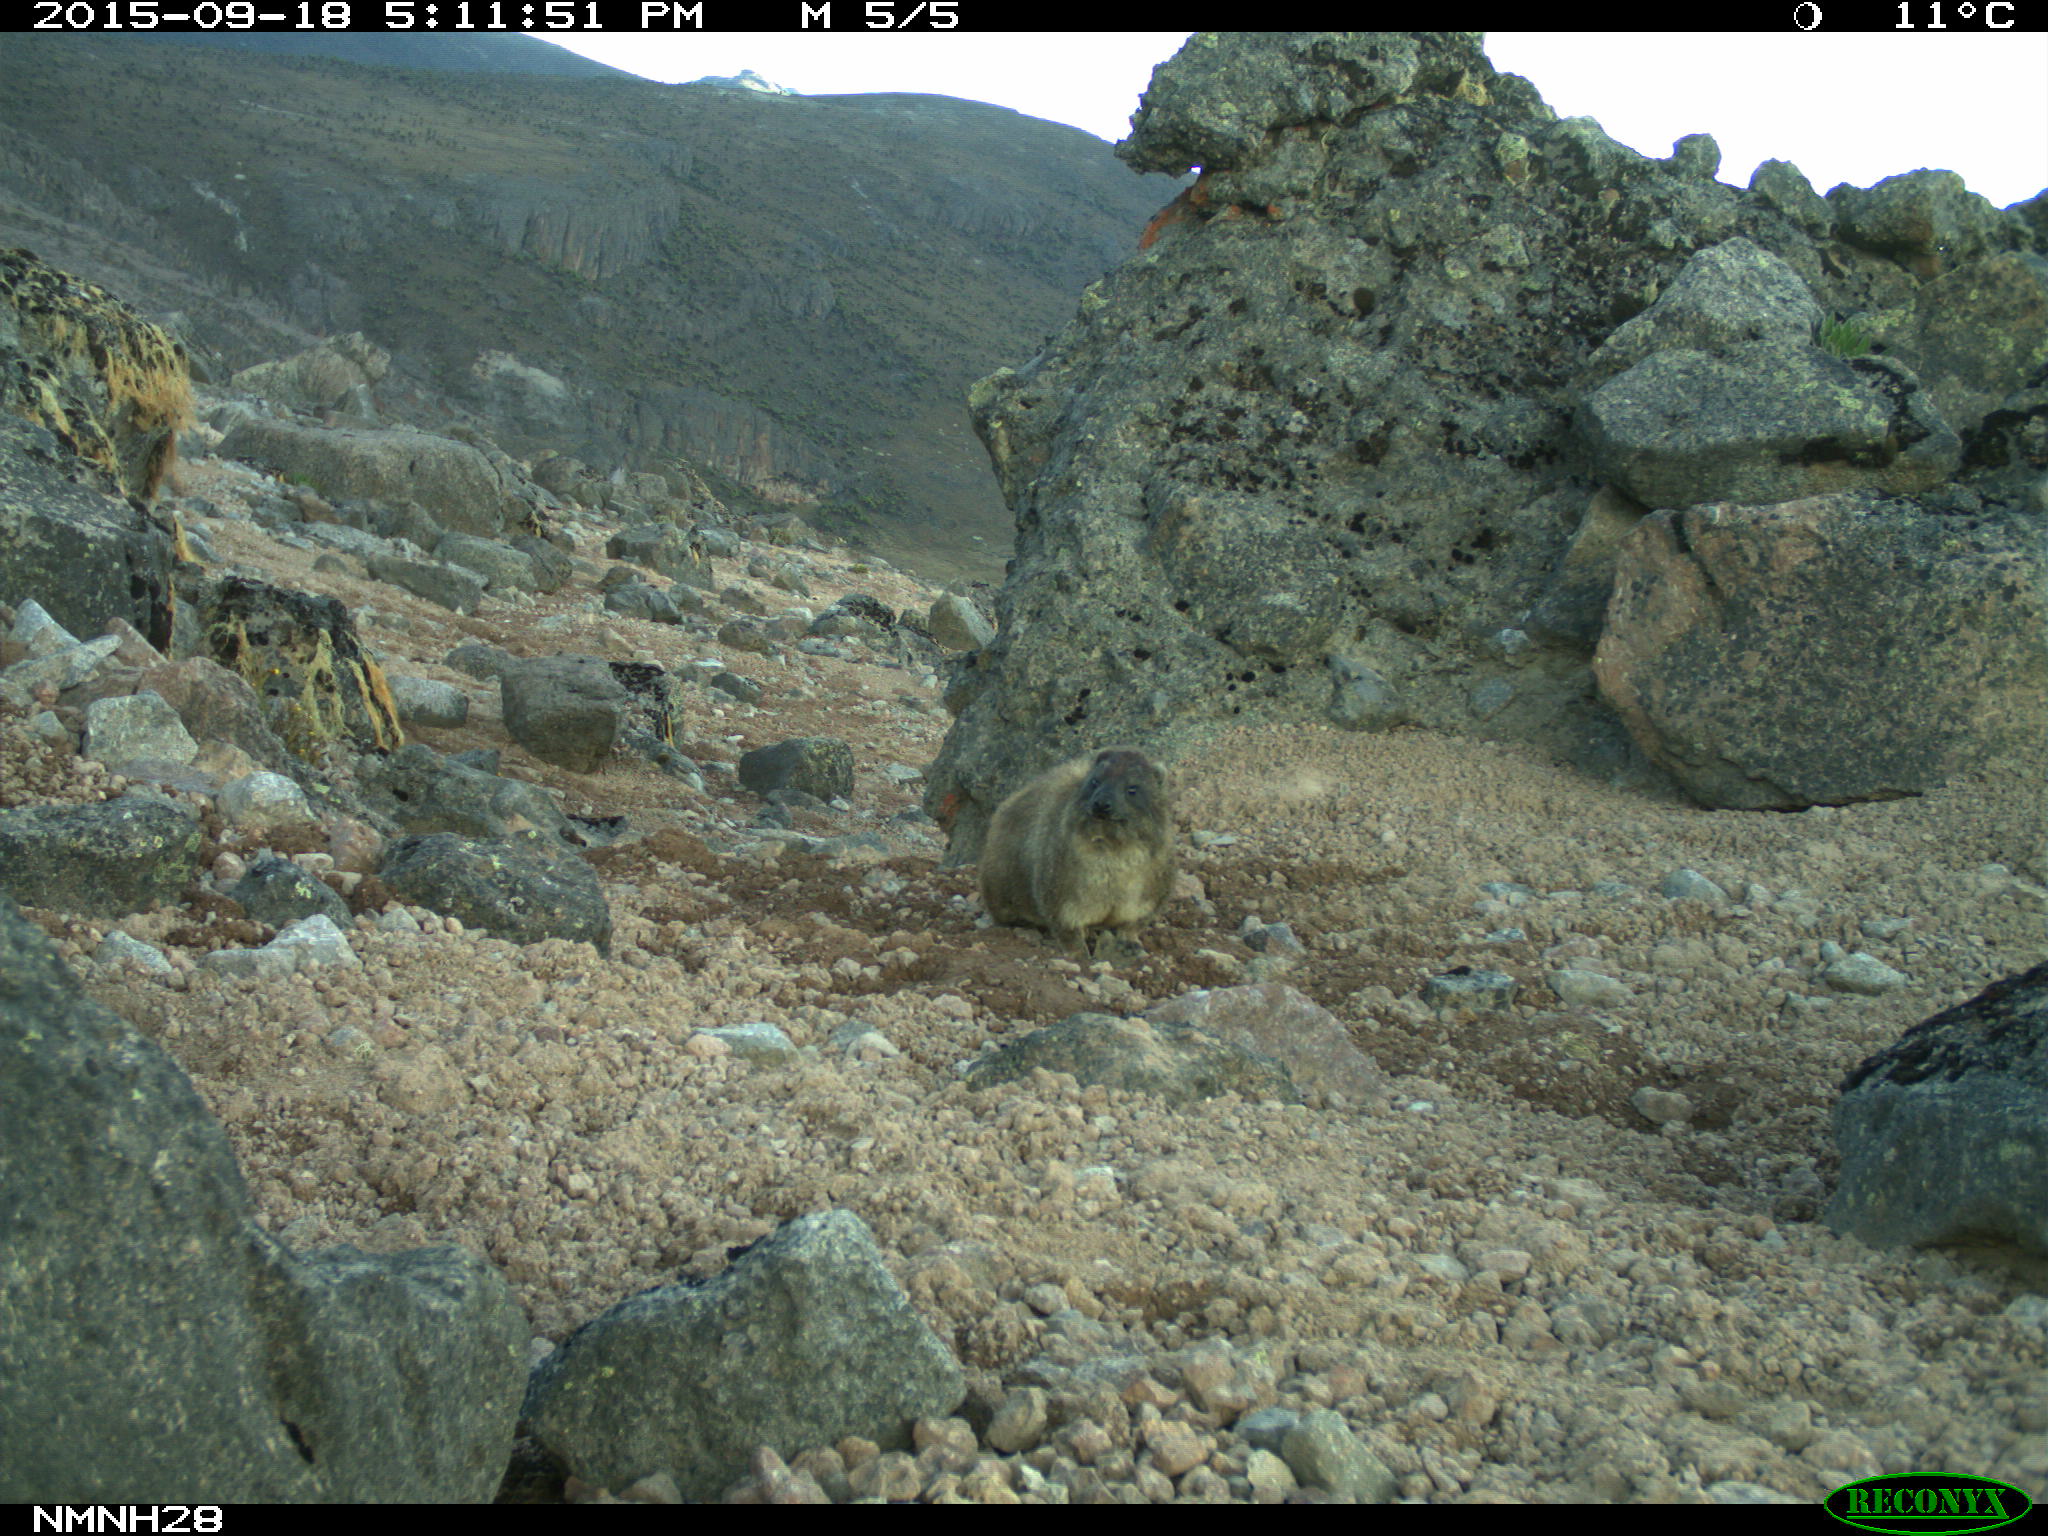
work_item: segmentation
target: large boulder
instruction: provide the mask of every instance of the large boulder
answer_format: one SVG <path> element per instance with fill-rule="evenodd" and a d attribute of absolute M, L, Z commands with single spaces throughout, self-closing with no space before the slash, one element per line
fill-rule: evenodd
<path fill-rule="evenodd" d="M 1120 156 L 1139 170 L 1203 174 L 1155 218 L 1133 258 L 1084 293 L 1075 320 L 1032 359 L 973 385 L 969 409 L 1016 521 L 1015 557 L 996 602 L 997 634 L 950 674 L 945 700 L 958 716 L 927 778 L 925 809 L 949 822 L 953 860 L 972 860 L 1004 786 L 1105 742 L 1129 742 L 1168 762 L 1222 721 L 1260 719 L 1376 729 L 1403 720 L 1444 731 L 1525 741 L 1602 772 L 1629 753 L 1621 722 L 1585 682 L 1621 536 L 1643 510 L 1736 500 L 1766 504 L 1849 488 L 1932 496 L 1959 473 L 1996 483 L 1970 492 L 1999 512 L 2019 510 L 2037 400 L 2015 387 L 1966 446 L 1936 402 L 1976 412 L 2014 377 L 1995 338 L 2015 333 L 2014 360 L 2032 356 L 2036 311 L 2019 266 L 1962 277 L 2028 246 L 2026 221 L 1958 201 L 1946 180 L 1822 202 L 1793 166 L 1775 164 L 1743 191 L 1717 181 L 1718 149 L 1702 134 L 1651 160 L 1584 119 L 1558 120 L 1525 80 L 1493 70 L 1472 34 L 1199 34 L 1156 73 Z M 1913 303 L 1926 230 L 1955 266 L 1925 328 Z M 1975 371 L 1953 362 L 1975 339 L 2001 355 Z M 1862 247 L 1831 240 L 1838 210 Z M 1907 355 L 1905 333 L 1941 338 Z"/>
<path fill-rule="evenodd" d="M 96 636 L 115 618 L 124 619 L 160 648 L 170 643 L 173 619 L 172 593 L 173 539 L 152 517 L 121 499 L 70 479 L 64 468 L 73 461 L 51 433 L 0 412 L 0 601 L 14 606 L 37 600 L 67 631 Z"/>
<path fill-rule="evenodd" d="M 501 776 L 450 759 L 422 744 L 410 743 L 364 770 L 362 784 L 364 803 L 381 818 L 406 833 L 420 836 L 443 831 L 481 839 L 507 838 L 535 828 L 566 840 L 571 826 L 553 799 L 537 785 Z"/>
<path fill-rule="evenodd" d="M 0 250 L 0 409 L 51 431 L 67 453 L 93 466 L 100 488 L 148 502 L 153 499 L 176 454 L 176 433 L 191 413 L 191 391 L 184 350 L 173 335 L 146 321 L 105 290 L 46 264 L 25 249 Z"/>
<path fill-rule="evenodd" d="M 329 501 L 345 498 L 417 502 L 447 530 L 492 537 L 511 531 L 528 531 L 533 509 L 510 462 L 470 444 L 408 428 L 373 430 L 312 428 L 246 416 L 221 440 L 219 456 L 245 460 L 311 487 Z"/>
<path fill-rule="evenodd" d="M 1825 1218 L 1835 1230 L 1877 1245 L 2004 1241 L 2048 1256 L 2048 963 L 1997 982 L 1976 997 L 1927 1019 L 1860 1065 L 1845 1082 L 1833 1116 L 1842 1174 Z"/>
<path fill-rule="evenodd" d="M 855 1435 L 888 1449 L 907 1444 L 914 1419 L 949 1415 L 965 1395 L 964 1373 L 947 1347 L 915 1313 L 859 1216 L 836 1210 L 796 1219 L 745 1251 L 725 1273 L 706 1283 L 663 1286 L 623 1301 L 573 1335 L 534 1371 L 524 1412 L 537 1440 L 585 1481 L 619 1486 L 653 1473 L 670 1472 L 685 1499 L 709 1500 L 747 1472 L 750 1452 L 764 1444 L 785 1456 Z"/>
<path fill-rule="evenodd" d="M 86 996 L 46 939 L 0 898 L 0 1101 L 35 1111 L 0 1115 L 0 1243 L 7 1265 L 0 1349 L 0 1501 L 47 1503 L 482 1501 L 492 1497 L 510 1457 L 529 1329 L 508 1287 L 485 1260 L 454 1246 L 375 1256 L 347 1248 L 295 1254 L 264 1232 L 225 1134 L 183 1072 L 161 1049 Z"/>
<path fill-rule="evenodd" d="M 375 417 L 371 391 L 390 373 L 391 356 L 358 331 L 327 338 L 314 347 L 285 359 L 255 365 L 233 374 L 232 387 L 291 408 L 314 412 L 341 411 L 356 418 Z"/>
<path fill-rule="evenodd" d="M 397 710 L 380 665 L 362 646 L 347 608 L 338 600 L 233 575 L 194 588 L 203 646 L 218 663 L 242 679 L 257 694 L 267 724 L 293 755 L 317 763 L 343 742 L 359 750 L 388 751 L 404 741 Z"/>
<path fill-rule="evenodd" d="M 2038 758 L 2048 744 L 2048 561 L 2036 520 L 1929 516 L 1911 504 L 1835 496 L 1771 507 L 1703 507 L 1645 517 L 1623 543 L 1615 589 L 1594 665 L 1599 686 L 1640 745 L 1705 806 L 1789 809 L 1899 796 L 1934 788 L 1960 769 L 2002 757 Z"/>

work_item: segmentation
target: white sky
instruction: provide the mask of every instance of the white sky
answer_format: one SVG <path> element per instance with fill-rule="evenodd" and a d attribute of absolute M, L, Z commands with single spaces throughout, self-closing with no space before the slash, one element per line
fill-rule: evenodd
<path fill-rule="evenodd" d="M 1496 67 L 1527 76 L 1561 116 L 1594 116 L 1610 136 L 1659 158 L 1685 133 L 1710 132 L 1722 148 L 1720 179 L 1741 187 L 1764 158 L 1791 160 L 1821 193 L 1844 180 L 1860 186 L 1922 166 L 1956 170 L 1971 188 L 2002 208 L 2048 188 L 2048 33 L 1488 33 L 1486 49 Z M 1176 52 L 1185 33 L 756 33 L 752 32 L 533 34 L 605 63 L 665 82 L 751 70 L 804 94 L 918 92 L 986 101 L 1119 140 L 1155 66 Z"/>

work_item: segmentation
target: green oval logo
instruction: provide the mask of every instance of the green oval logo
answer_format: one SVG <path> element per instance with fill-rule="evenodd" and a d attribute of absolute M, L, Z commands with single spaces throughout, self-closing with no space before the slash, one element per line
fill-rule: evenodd
<path fill-rule="evenodd" d="M 1989 1530 L 2021 1518 L 2033 1507 L 2030 1495 L 2012 1485 L 1978 1477 L 1943 1474 L 1905 1474 L 1867 1478 L 1835 1488 L 1822 1502 L 1829 1513 L 1845 1523 L 1872 1531 L 1918 1536 L 1922 1533 L 1941 1533 L 1946 1536 Z"/>

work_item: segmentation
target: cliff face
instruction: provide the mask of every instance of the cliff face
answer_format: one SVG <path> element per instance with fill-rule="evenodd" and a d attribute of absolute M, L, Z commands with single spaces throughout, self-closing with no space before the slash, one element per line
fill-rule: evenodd
<path fill-rule="evenodd" d="M 1130 740 L 1169 756 L 1236 715 L 1378 730 L 1404 722 L 1538 743 L 1605 773 L 1642 767 L 1610 703 L 1618 685 L 1590 669 L 1624 550 L 1647 511 L 1840 495 L 1913 498 L 1907 516 L 1978 518 L 1970 533 L 1996 634 L 2034 623 L 2043 439 L 2048 265 L 2039 255 L 2039 206 L 1999 213 L 1946 172 L 1923 171 L 1820 198 L 1793 166 L 1774 161 L 1743 191 L 1714 180 L 1719 151 L 1703 133 L 1653 161 L 1609 139 L 1591 119 L 1557 120 L 1526 80 L 1493 71 L 1473 34 L 1200 34 L 1157 74 L 1120 156 L 1139 170 L 1206 173 L 1148 229 L 1145 251 L 1090 289 L 1077 320 L 1038 356 L 976 385 L 974 415 L 1017 521 L 1017 545 L 994 644 L 961 664 L 948 696 L 959 717 L 929 780 L 928 809 L 954 818 L 955 854 L 972 858 L 993 805 L 1025 772 L 1085 749 Z M 1718 699 L 1629 731 L 1665 767 L 1712 758 L 1687 784 L 1740 782 L 1776 771 L 1744 748 L 1762 703 Z M 1897 719 L 1854 680 L 1809 669 L 1768 679 L 1818 734 Z M 1813 624 L 1858 623 L 1872 610 L 1843 591 L 1797 597 Z M 1803 770 L 1749 804 L 1856 797 Z M 2019 732 L 2033 728 L 2043 667 L 2030 652 Z M 1642 636 L 1609 650 L 1654 669 Z M 1675 720 L 1723 719 L 1711 742 Z M 1733 619 L 1707 646 L 1747 644 Z"/>
<path fill-rule="evenodd" d="M 907 540 L 966 550 L 971 533 L 1000 548 L 1008 523 L 957 402 L 971 379 L 1030 351 L 1069 314 L 1078 290 L 1124 252 L 1170 188 L 1133 177 L 1091 136 L 979 104 L 910 96 L 793 98 L 618 79 L 485 76 L 160 46 L 140 38 L 24 37 L 11 42 L 0 69 L 0 240 L 112 283 L 154 311 L 180 311 L 188 340 L 231 370 L 302 348 L 320 335 L 360 331 L 391 352 L 394 415 L 478 421 L 517 453 L 561 448 L 595 464 L 647 467 L 684 453 L 761 496 L 915 526 Z"/>

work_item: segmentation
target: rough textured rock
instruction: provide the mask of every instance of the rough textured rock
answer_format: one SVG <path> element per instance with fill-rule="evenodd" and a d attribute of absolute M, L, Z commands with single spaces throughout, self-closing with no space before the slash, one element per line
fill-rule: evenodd
<path fill-rule="evenodd" d="M 619 1486 L 651 1473 L 670 1471 L 685 1499 L 709 1499 L 746 1472 L 749 1452 L 764 1443 L 785 1456 L 855 1435 L 887 1449 L 907 1444 L 913 1419 L 948 1415 L 965 1394 L 958 1362 L 919 1317 L 886 1268 L 865 1223 L 850 1212 L 835 1210 L 791 1221 L 747 1250 L 726 1272 L 705 1284 L 665 1286 L 628 1299 L 575 1333 L 535 1370 L 524 1411 L 536 1437 L 579 1478 Z"/>
<path fill-rule="evenodd" d="M 1340 1094 L 1355 1105 L 1385 1091 L 1385 1078 L 1374 1063 L 1351 1043 L 1348 1032 L 1336 1017 L 1293 988 L 1278 982 L 1199 990 L 1151 1006 L 1143 1016 L 1152 1024 L 1177 1023 L 1193 1025 L 1224 1041 L 1239 1044 L 1282 1064 L 1296 1088 L 1321 1095 Z"/>
<path fill-rule="evenodd" d="M 532 591 L 538 588 L 533 562 L 527 555 L 503 542 L 459 533 L 449 533 L 435 545 L 434 553 L 438 559 L 460 566 L 484 577 L 491 591 L 515 590 Z"/>
<path fill-rule="evenodd" d="M 390 373 L 391 356 L 359 331 L 324 339 L 319 345 L 291 357 L 246 368 L 232 375 L 233 388 L 292 408 L 314 412 L 340 411 L 349 417 L 361 417 L 373 389 Z"/>
<path fill-rule="evenodd" d="M 482 839 L 507 838 L 534 827 L 566 839 L 571 826 L 552 798 L 536 785 L 503 777 L 451 759 L 420 743 L 411 743 L 393 753 L 365 775 L 364 798 L 370 809 L 404 832 L 419 835 L 444 831 Z"/>
<path fill-rule="evenodd" d="M 2048 739 L 2048 565 L 2036 519 L 1929 517 L 1912 505 L 1839 496 L 1762 508 L 1708 507 L 1646 517 L 1624 542 L 1616 588 L 1594 666 L 1600 687 L 1642 747 L 1706 806 L 1785 809 L 1925 791 L 1970 764 L 2013 754 L 2039 755 Z"/>
<path fill-rule="evenodd" d="M 933 602 L 927 623 L 933 639 L 947 651 L 974 651 L 988 645 L 995 637 L 995 628 L 966 597 L 948 592 Z"/>
<path fill-rule="evenodd" d="M 528 1329 L 508 1288 L 487 1262 L 453 1246 L 371 1257 L 348 1247 L 295 1255 L 261 1230 L 227 1139 L 184 1073 L 159 1048 L 90 1000 L 40 933 L 0 900 L 0 1097 L 37 1111 L 0 1117 L 0 1243 L 8 1257 L 7 1304 L 0 1321 L 0 1499 L 42 1502 L 486 1500 L 494 1493 L 511 1450 Z"/>
<path fill-rule="evenodd" d="M 765 797 L 783 789 L 794 789 L 827 801 L 849 795 L 853 786 L 853 755 L 850 745 L 833 737 L 795 738 L 750 751 L 739 759 L 737 778 L 744 787 Z"/>
<path fill-rule="evenodd" d="M 197 873 L 202 832 L 192 813 L 159 797 L 131 793 L 114 800 L 70 807 L 28 806 L 0 813 L 0 890 L 20 903 L 93 916 L 116 917 L 177 899 Z"/>
<path fill-rule="evenodd" d="M 446 728 L 461 726 L 468 718 L 470 703 L 468 696 L 455 686 L 435 680 L 402 675 L 388 678 L 390 690 L 402 724 Z"/>
<path fill-rule="evenodd" d="M 604 546 L 609 557 L 648 567 L 674 579 L 698 586 L 707 586 L 712 578 L 698 544 L 689 533 L 671 524 L 655 523 L 626 528 L 610 536 Z"/>
<path fill-rule="evenodd" d="M 381 430 L 308 429 L 285 423 L 245 417 L 219 444 L 220 456 L 248 460 L 312 488 L 329 501 L 344 498 L 415 501 L 448 530 L 486 536 L 531 530 L 532 509 L 514 469 L 474 445 L 408 428 Z"/>
<path fill-rule="evenodd" d="M 159 695 L 147 690 L 134 694 L 97 699 L 87 706 L 82 752 L 112 766 L 138 762 L 189 763 L 198 755 L 199 745 L 184 726 L 176 710 Z"/>
<path fill-rule="evenodd" d="M 504 725 L 513 740 L 544 761 L 578 772 L 594 772 L 605 760 L 620 737 L 630 697 L 603 659 L 584 656 L 533 658 L 505 668 L 500 677 Z"/>
<path fill-rule="evenodd" d="M 535 839 L 482 841 L 446 833 L 401 838 L 390 845 L 377 874 L 401 899 L 459 919 L 465 926 L 522 944 L 553 938 L 591 942 L 603 953 L 609 950 L 612 916 L 597 875 L 580 857 Z"/>
<path fill-rule="evenodd" d="M 294 755 L 314 763 L 344 739 L 359 750 L 389 751 L 404 740 L 396 709 L 380 666 L 363 650 L 346 608 L 337 600 L 235 576 L 204 584 L 195 604 L 204 644 L 214 659 L 248 684 L 259 697 L 266 722 Z"/>
<path fill-rule="evenodd" d="M 1862 1064 L 1844 1083 L 1833 1121 L 1843 1165 L 1837 1190 L 1825 1213 L 1829 1226 L 1873 1244 L 1929 1244 L 1991 1240 L 2048 1255 L 2048 963 L 1996 983 L 1969 1001 L 1928 1018 Z"/>
<path fill-rule="evenodd" d="M 383 553 L 370 553 L 364 562 L 372 578 L 390 583 L 457 613 L 466 615 L 474 612 L 489 583 L 485 577 L 463 566 L 437 561 L 420 561 Z"/>
<path fill-rule="evenodd" d="M 65 468 L 75 462 L 52 433 L 0 412 L 0 601 L 17 606 L 30 599 L 40 602 L 60 624 L 75 634 L 98 635 L 116 616 L 126 620 L 161 648 L 169 642 L 172 623 L 172 537 L 150 517 L 121 500 L 69 479 Z"/>
<path fill-rule="evenodd" d="M 966 1074 L 967 1085 L 980 1091 L 1029 1077 L 1037 1069 L 1071 1074 L 1081 1085 L 1100 1084 L 1111 1089 L 1152 1094 L 1176 1104 L 1232 1092 L 1246 1098 L 1295 1101 L 1299 1098 L 1287 1069 L 1273 1058 L 1189 1024 L 1082 1013 L 1004 1044 L 975 1063 Z"/>
<path fill-rule="evenodd" d="M 603 601 L 607 611 L 652 622 L 674 625 L 681 624 L 683 615 L 668 594 L 644 582 L 632 581 L 615 587 L 605 593 Z"/>
<path fill-rule="evenodd" d="M 0 250 L 0 408 L 52 432 L 67 453 L 94 467 L 101 488 L 151 501 L 176 455 L 176 433 L 191 413 L 191 391 L 183 347 L 171 334 L 143 319 L 104 289 L 48 265 L 23 249 Z"/>
<path fill-rule="evenodd" d="M 1072 324 L 1035 358 L 974 385 L 969 405 L 1017 524 L 1016 558 L 997 600 L 998 635 L 948 682 L 956 723 L 927 778 L 926 810 L 950 825 L 952 859 L 974 859 L 1002 786 L 1105 741 L 1128 741 L 1167 763 L 1219 719 L 1246 716 L 1375 729 L 1396 722 L 1534 743 L 1604 773 L 1632 755 L 1621 724 L 1585 682 L 1620 538 L 1644 506 L 1728 496 L 1768 500 L 1866 485 L 1907 491 L 1973 466 L 1935 404 L 1969 395 L 1977 411 L 2015 372 L 1984 369 L 1966 389 L 1933 348 L 1862 354 L 1819 328 L 1847 316 L 1875 336 L 1880 315 L 1915 310 L 1920 223 L 1948 230 L 1957 273 L 2003 262 L 1931 301 L 1963 336 L 2016 332 L 2028 357 L 2038 303 L 2013 263 L 2034 238 L 2023 220 L 1912 179 L 1872 200 L 1818 200 L 1794 167 L 1778 165 L 1745 192 L 1714 181 L 1719 152 L 1700 134 L 1649 160 L 1582 119 L 1558 121 L 1525 80 L 1493 71 L 1472 34 L 1200 34 L 1156 73 L 1121 157 L 1136 168 L 1204 174 L 1152 223 L 1139 253 L 1088 291 Z M 2000 457 L 1987 511 L 2019 508 L 2033 406 L 2004 395 L 1970 452 Z"/>
<path fill-rule="evenodd" d="M 288 859 L 272 857 L 257 859 L 228 894 L 254 919 L 274 928 L 281 928 L 308 916 L 323 915 L 344 928 L 352 921 L 346 902 L 322 880 Z"/>

